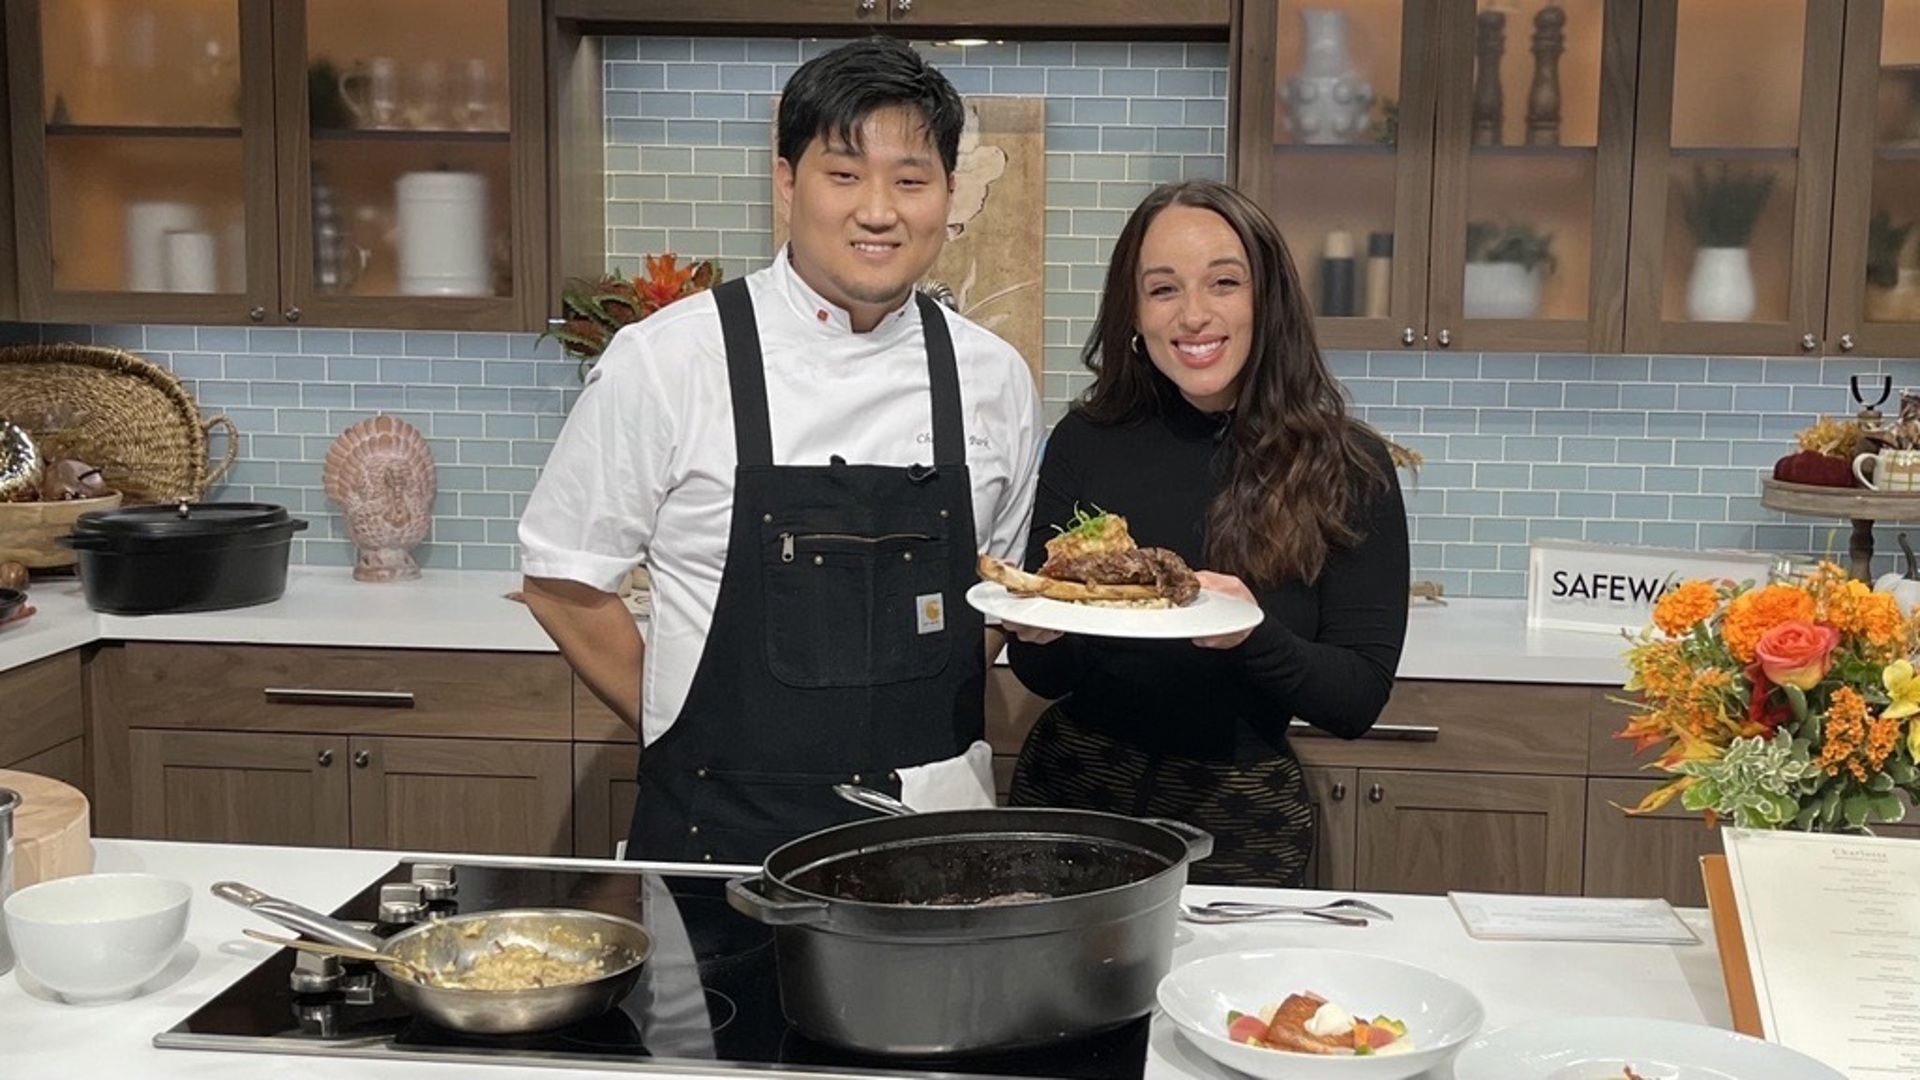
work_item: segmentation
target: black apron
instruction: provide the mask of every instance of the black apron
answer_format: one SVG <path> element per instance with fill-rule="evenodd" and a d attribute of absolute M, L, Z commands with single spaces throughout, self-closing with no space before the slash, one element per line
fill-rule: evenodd
<path fill-rule="evenodd" d="M 729 372 L 738 457 L 727 557 L 713 619 L 685 704 L 671 727 L 639 756 L 638 793 L 627 854 L 632 859 L 758 863 L 776 846 L 818 829 L 873 816 L 833 795 L 832 784 L 850 781 L 898 794 L 897 768 L 954 757 L 982 735 L 984 708 L 983 619 L 962 598 L 976 578 L 976 543 L 957 365 L 942 309 L 918 292 L 932 403 L 933 463 L 898 466 L 848 464 L 836 455 L 828 465 L 774 466 L 764 370 L 757 326 L 744 279 L 715 288 Z"/>

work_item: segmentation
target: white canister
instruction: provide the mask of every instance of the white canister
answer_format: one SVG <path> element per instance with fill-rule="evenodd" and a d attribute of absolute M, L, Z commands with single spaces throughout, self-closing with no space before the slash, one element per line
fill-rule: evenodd
<path fill-rule="evenodd" d="M 396 210 L 398 226 L 398 289 L 402 295 L 441 296 L 484 296 L 493 294 L 489 254 L 488 189 L 486 177 L 478 173 L 450 172 L 418 172 L 402 175 L 396 183 Z"/>
<path fill-rule="evenodd" d="M 171 291 L 189 293 L 213 293 L 219 290 L 218 260 L 216 238 L 212 233 L 202 230 L 170 230 L 165 234 L 164 247 L 167 286 Z"/>
<path fill-rule="evenodd" d="M 170 232 L 189 232 L 205 229 L 204 217 L 199 207 L 189 203 L 170 201 L 141 201 L 128 204 L 125 213 L 125 236 L 128 290 L 138 292 L 169 292 L 167 236 Z"/>

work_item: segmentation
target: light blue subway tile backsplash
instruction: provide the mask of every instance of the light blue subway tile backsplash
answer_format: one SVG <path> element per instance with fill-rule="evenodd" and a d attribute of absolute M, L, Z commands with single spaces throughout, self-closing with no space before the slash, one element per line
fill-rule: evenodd
<path fill-rule="evenodd" d="M 1349 390 L 1353 413 L 1426 458 L 1417 475 L 1403 475 L 1414 577 L 1441 582 L 1451 596 L 1524 596 L 1529 540 L 1543 537 L 1846 555 L 1847 523 L 1787 515 L 1759 506 L 1760 478 L 1816 415 L 1850 415 L 1849 376 L 1887 374 L 1898 388 L 1920 387 L 1920 361 L 1669 356 L 1328 350 L 1327 362 Z M 579 366 L 538 335 L 429 330 L 0 324 L 0 343 L 76 340 L 133 349 L 177 374 L 207 414 L 225 414 L 241 431 L 238 461 L 210 497 L 281 501 L 314 523 L 295 543 L 296 562 L 345 568 L 355 557 L 338 512 L 321 491 L 322 459 L 339 430 L 384 410 L 420 426 L 435 454 L 439 489 L 433 535 L 415 554 L 426 568 L 513 569 L 515 524 L 579 386 Z M 1115 233 L 1151 185 L 1191 176 L 1224 177 L 1229 56 L 1223 43 L 1035 42 L 924 49 L 964 93 L 1044 97 L 1046 186 L 1043 402 L 1050 421 L 1091 384 L 1078 354 L 1092 327 Z M 604 38 L 608 268 L 632 273 L 646 253 L 718 258 L 729 277 L 763 265 L 772 253 L 772 99 L 797 64 L 834 46 L 835 40 Z M 1892 568 L 1898 525 L 1874 530 L 1881 570 Z"/>

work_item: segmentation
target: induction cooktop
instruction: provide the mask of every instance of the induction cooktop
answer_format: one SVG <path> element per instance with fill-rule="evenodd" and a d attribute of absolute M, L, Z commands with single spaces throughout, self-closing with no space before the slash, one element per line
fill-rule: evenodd
<path fill-rule="evenodd" d="M 612 864 L 593 867 L 496 864 L 448 864 L 403 860 L 332 913 L 339 918 L 393 931 L 425 914 L 521 907 L 577 907 L 635 918 L 653 931 L 656 948 L 633 992 L 603 1016 L 549 1032 L 523 1036 L 478 1036 L 452 1032 L 409 1014 L 370 965 L 278 950 L 174 1027 L 154 1036 L 158 1047 L 421 1060 L 459 1060 L 636 1071 L 778 1072 L 847 1075 L 911 1073 L 976 1077 L 1143 1080 L 1150 1021 L 1144 1017 L 1117 1028 L 1044 1048 L 942 1057 L 878 1056 L 819 1043 L 792 1029 L 781 1012 L 772 929 L 734 911 L 725 898 L 725 877 L 659 873 Z"/>

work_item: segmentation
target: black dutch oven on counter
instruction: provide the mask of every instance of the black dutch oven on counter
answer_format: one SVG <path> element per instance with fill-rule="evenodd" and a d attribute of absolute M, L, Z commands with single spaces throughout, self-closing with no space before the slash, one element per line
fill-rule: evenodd
<path fill-rule="evenodd" d="M 759 874 L 728 882 L 729 901 L 738 911 L 774 927 L 782 1012 L 798 1030 L 820 1041 L 874 1054 L 947 1055 L 1042 1046 L 1111 1029 L 1152 1011 L 1156 986 L 1169 967 L 1180 897 L 1189 863 L 1211 853 L 1211 836 L 1180 823 L 1059 809 L 988 809 L 931 812 L 852 823 L 810 834 L 772 851 Z"/>
<path fill-rule="evenodd" d="M 86 603 L 95 611 L 114 614 L 178 613 L 229 609 L 274 601 L 284 593 L 293 534 L 308 527 L 305 520 L 291 518 L 283 506 L 247 502 L 135 506 L 81 514 L 70 533 L 56 542 L 75 550 Z"/>

